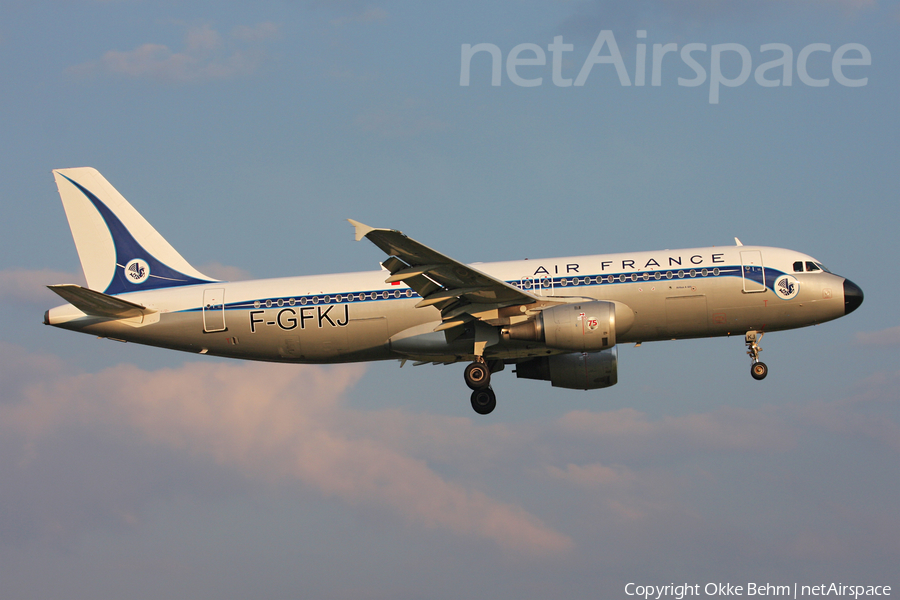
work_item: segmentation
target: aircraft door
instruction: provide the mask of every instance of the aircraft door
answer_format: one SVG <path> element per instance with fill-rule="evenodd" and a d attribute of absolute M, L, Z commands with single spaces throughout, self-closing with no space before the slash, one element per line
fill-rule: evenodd
<path fill-rule="evenodd" d="M 206 289 L 203 293 L 203 322 L 204 332 L 226 331 L 224 305 L 224 288 L 216 288 L 214 289 Z"/>
<path fill-rule="evenodd" d="M 766 288 L 765 273 L 761 255 L 761 251 L 741 251 L 743 291 L 747 293 L 764 292 Z"/>

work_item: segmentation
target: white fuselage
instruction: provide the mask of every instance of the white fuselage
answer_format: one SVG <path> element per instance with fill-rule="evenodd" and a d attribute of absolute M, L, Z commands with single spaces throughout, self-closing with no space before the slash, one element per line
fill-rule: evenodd
<path fill-rule="evenodd" d="M 472 359 L 472 341 L 450 339 L 434 328 L 441 323 L 441 312 L 433 306 L 414 308 L 422 298 L 405 284 L 386 284 L 387 271 L 211 283 L 120 294 L 122 298 L 156 312 L 127 319 L 107 319 L 88 316 L 70 304 L 51 309 L 44 318 L 47 324 L 116 339 L 192 352 L 246 359 L 306 363 L 330 363 L 401 358 L 447 362 Z M 718 336 L 805 327 L 845 315 L 844 278 L 821 270 L 797 272 L 795 264 L 815 263 L 813 258 L 793 250 L 748 246 L 728 246 L 473 264 L 480 271 L 547 300 L 569 302 L 596 300 L 625 304 L 635 314 L 630 328 L 617 334 L 617 343 Z M 550 352 L 540 343 L 501 339 L 485 348 L 484 358 L 502 360 L 522 359 Z M 502 326 L 508 318 L 500 314 L 495 322 Z"/>

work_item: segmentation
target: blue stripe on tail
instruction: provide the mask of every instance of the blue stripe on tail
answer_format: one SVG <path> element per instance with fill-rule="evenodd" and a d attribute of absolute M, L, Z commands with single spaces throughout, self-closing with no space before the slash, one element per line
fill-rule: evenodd
<path fill-rule="evenodd" d="M 195 278 L 180 272 L 159 261 L 142 246 L 113 212 L 90 191 L 77 182 L 66 176 L 61 174 L 66 179 L 80 190 L 94 206 L 100 214 L 111 234 L 114 244 L 116 256 L 116 267 L 113 278 L 103 292 L 107 294 L 118 294 L 143 290 L 207 283 L 213 280 Z"/>

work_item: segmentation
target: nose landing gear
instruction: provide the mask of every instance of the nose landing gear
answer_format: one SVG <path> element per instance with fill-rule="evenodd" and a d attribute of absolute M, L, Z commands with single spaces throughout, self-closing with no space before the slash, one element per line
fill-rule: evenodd
<path fill-rule="evenodd" d="M 758 355 L 762 350 L 758 343 L 762 338 L 765 332 L 758 332 L 753 330 L 747 332 L 745 336 L 745 342 L 748 348 L 747 354 L 751 357 L 752 362 L 751 369 L 751 376 L 757 380 L 763 380 L 767 375 L 768 369 L 765 363 L 759 361 Z"/>

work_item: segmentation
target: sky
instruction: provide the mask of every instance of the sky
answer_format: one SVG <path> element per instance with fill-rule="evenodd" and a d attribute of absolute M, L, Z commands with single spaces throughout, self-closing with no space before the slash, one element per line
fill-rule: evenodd
<path fill-rule="evenodd" d="M 899 255 L 900 3 L 883 0 L 562 0 L 491 2 L 303 1 L 7 0 L 0 23 L 0 178 L 0 549 L 0 599 L 542 599 L 627 598 L 627 584 L 847 584 L 900 586 L 900 404 L 900 331 L 895 282 L 883 269 Z M 777 246 L 807 253 L 863 288 L 866 302 L 852 315 L 821 326 L 769 335 L 762 342 L 769 378 L 752 381 L 742 336 L 620 347 L 618 385 L 585 393 L 516 378 L 507 370 L 494 376 L 499 408 L 485 418 L 472 412 L 460 365 L 399 368 L 398 362 L 325 366 L 244 363 L 119 343 L 42 326 L 43 311 L 61 302 L 45 285 L 84 280 L 50 170 L 94 166 L 196 267 L 225 279 L 375 270 L 383 256 L 372 244 L 355 242 L 347 218 L 398 230 L 464 263 L 734 244 Z"/>

